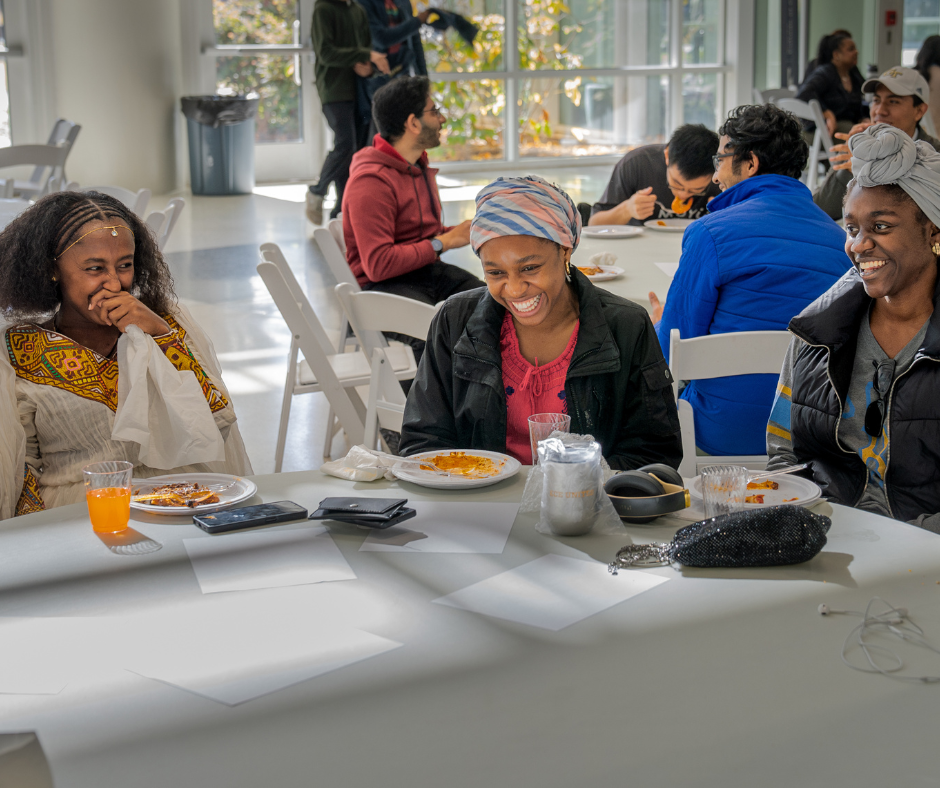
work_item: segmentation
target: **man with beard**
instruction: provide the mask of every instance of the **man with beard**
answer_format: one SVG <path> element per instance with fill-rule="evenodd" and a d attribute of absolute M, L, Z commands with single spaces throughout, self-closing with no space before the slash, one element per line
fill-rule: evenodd
<path fill-rule="evenodd" d="M 440 253 L 469 244 L 470 220 L 451 228 L 441 224 L 442 208 L 436 182 L 437 170 L 428 166 L 427 150 L 439 146 L 444 118 L 430 95 L 430 82 L 425 76 L 398 78 L 376 92 L 373 102 L 373 117 L 379 132 L 374 138 L 373 146 L 358 151 L 353 158 L 342 206 L 343 227 L 349 266 L 364 290 L 379 290 L 434 304 L 456 293 L 481 287 L 484 283 L 462 268 L 441 261 Z"/>

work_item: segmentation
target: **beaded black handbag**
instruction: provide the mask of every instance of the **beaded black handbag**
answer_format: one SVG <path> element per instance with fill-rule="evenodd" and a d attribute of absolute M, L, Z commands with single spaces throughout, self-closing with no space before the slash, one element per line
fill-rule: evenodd
<path fill-rule="evenodd" d="M 629 545 L 619 550 L 608 569 L 615 575 L 619 569 L 635 566 L 652 566 L 672 563 L 692 567 L 719 567 L 726 568 L 786 565 L 805 562 L 818 554 L 826 544 L 831 521 L 828 517 L 811 513 L 805 508 L 788 505 L 741 511 L 704 520 L 679 529 L 671 543 Z"/>

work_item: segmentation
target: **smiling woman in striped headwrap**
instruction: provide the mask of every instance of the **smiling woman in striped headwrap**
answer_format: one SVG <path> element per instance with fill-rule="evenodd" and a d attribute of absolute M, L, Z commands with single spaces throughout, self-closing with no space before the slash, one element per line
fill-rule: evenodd
<path fill-rule="evenodd" d="M 567 194 L 538 177 L 497 179 L 478 193 L 476 214 L 471 225 L 471 244 L 482 263 L 487 287 L 450 297 L 432 324 L 424 357 L 408 397 L 401 439 L 402 454 L 449 448 L 490 450 L 508 453 L 526 464 L 531 462 L 527 417 L 537 413 L 566 413 L 571 416 L 571 432 L 595 436 L 612 468 L 625 469 L 663 461 L 677 468 L 681 455 L 678 420 L 669 371 L 645 309 L 597 288 L 570 263 L 582 229 L 579 214 Z"/>

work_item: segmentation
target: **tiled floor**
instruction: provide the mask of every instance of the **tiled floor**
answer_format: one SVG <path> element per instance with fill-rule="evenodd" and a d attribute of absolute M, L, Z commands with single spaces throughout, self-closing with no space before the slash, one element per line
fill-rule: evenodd
<path fill-rule="evenodd" d="M 251 196 L 205 197 L 186 195 L 187 205 L 169 243 L 166 256 L 176 282 L 177 294 L 214 341 L 238 415 L 240 427 L 256 473 L 272 473 L 290 335 L 256 271 L 259 244 L 269 241 L 279 244 L 327 331 L 338 331 L 340 315 L 332 290 L 335 282 L 313 241 L 312 230 L 303 213 L 304 186 L 261 187 Z M 327 405 L 321 393 L 293 398 L 283 471 L 298 470 L 319 467 L 325 434 Z M 586 167 L 507 171 L 506 175 L 534 172 L 566 189 L 574 201 L 594 202 L 602 192 L 609 176 L 609 168 Z M 491 180 L 490 176 L 452 175 L 440 177 L 445 223 L 456 223 L 472 216 L 476 191 Z M 468 248 L 447 254 L 445 258 L 480 274 L 478 263 Z M 341 456 L 346 448 L 340 435 L 333 443 L 334 456 Z M 166 200 L 154 197 L 150 207 L 159 208 Z"/>

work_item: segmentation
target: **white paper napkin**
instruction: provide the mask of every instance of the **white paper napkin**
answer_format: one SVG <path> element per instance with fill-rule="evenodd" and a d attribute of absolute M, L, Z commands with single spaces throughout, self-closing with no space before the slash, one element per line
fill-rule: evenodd
<path fill-rule="evenodd" d="M 555 631 L 562 629 L 667 581 L 667 578 L 638 571 L 622 572 L 615 576 L 610 574 L 606 564 L 551 554 L 434 600 L 435 603 Z"/>

